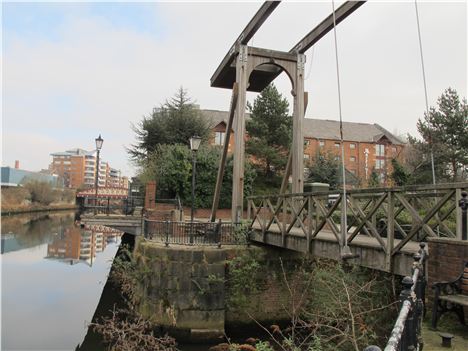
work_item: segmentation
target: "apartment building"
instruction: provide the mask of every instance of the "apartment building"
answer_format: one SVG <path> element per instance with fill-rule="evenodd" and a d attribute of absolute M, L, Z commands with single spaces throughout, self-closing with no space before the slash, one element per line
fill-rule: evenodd
<path fill-rule="evenodd" d="M 56 152 L 51 154 L 52 158 L 52 162 L 49 166 L 49 171 L 62 177 L 65 187 L 71 188 L 88 187 L 90 188 L 95 186 L 96 164 L 96 150 L 88 151 L 79 148 L 75 148 L 61 152 Z M 98 181 L 99 187 L 124 187 L 128 188 L 128 178 L 122 176 L 120 171 L 112 168 L 108 162 L 100 159 L 99 164 L 99 176 Z"/>
<path fill-rule="evenodd" d="M 390 184 L 389 176 L 392 171 L 391 160 L 395 158 L 401 161 L 402 157 L 402 152 L 405 146 L 403 141 L 378 124 L 347 122 L 343 122 L 343 128 L 345 168 L 365 185 L 369 180 L 373 170 L 377 173 L 382 184 Z M 340 134 L 339 121 L 305 118 L 303 123 L 304 133 L 304 164 L 311 162 L 318 155 L 330 155 L 341 161 Z M 209 110 L 201 110 L 202 114 L 210 121 L 212 128 L 212 136 L 209 142 L 213 145 L 223 145 L 229 116 L 227 111 Z M 234 139 L 232 130 L 228 150 L 231 154 L 234 150 Z M 246 119 L 250 118 L 250 114 L 246 114 Z"/>

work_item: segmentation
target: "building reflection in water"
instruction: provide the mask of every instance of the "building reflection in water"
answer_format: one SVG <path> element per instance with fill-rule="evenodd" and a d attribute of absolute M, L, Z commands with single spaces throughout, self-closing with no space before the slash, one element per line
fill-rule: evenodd
<path fill-rule="evenodd" d="M 68 227 L 58 233 L 51 243 L 48 244 L 46 258 L 55 260 L 72 265 L 79 263 L 84 263 L 91 266 L 96 255 L 105 250 L 108 243 L 117 243 L 123 234 L 121 231 L 107 227 L 98 225 L 88 225 L 83 228 L 78 225 Z"/>

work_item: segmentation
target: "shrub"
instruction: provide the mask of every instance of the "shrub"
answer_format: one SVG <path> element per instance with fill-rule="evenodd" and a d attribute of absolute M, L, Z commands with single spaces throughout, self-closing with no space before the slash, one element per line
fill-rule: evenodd
<path fill-rule="evenodd" d="M 55 192 L 49 183 L 32 180 L 24 184 L 24 186 L 30 193 L 32 203 L 33 202 L 39 203 L 44 205 L 48 205 L 54 201 L 55 201 L 57 196 Z"/>

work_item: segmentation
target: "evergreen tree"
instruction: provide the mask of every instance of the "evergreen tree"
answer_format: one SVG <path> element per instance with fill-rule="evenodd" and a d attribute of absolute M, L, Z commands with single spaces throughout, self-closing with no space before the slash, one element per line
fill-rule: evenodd
<path fill-rule="evenodd" d="M 409 140 L 423 155 L 423 162 L 420 166 L 421 169 L 428 169 L 431 161 L 430 155 L 432 150 L 436 167 L 436 172 L 439 177 L 448 180 L 455 181 L 466 178 L 468 165 L 468 107 L 466 99 L 461 100 L 457 93 L 454 89 L 448 88 L 437 100 L 438 108 L 431 107 L 429 113 L 425 113 L 424 119 L 419 119 L 417 125 L 418 130 L 424 140 L 418 141 L 413 138 Z"/>
<path fill-rule="evenodd" d="M 331 152 L 325 154 L 321 153 L 317 153 L 315 157 L 311 160 L 309 168 L 308 166 L 309 176 L 306 182 L 315 182 L 326 183 L 330 185 L 330 189 L 337 189 L 341 179 L 340 172 L 340 164 L 338 160 L 336 160 L 336 155 Z"/>
<path fill-rule="evenodd" d="M 368 187 L 374 188 L 379 186 L 380 184 L 379 174 L 378 174 L 374 168 L 373 168 L 371 173 L 370 176 L 368 183 Z"/>
<path fill-rule="evenodd" d="M 143 173 L 139 176 L 144 183 L 151 180 L 156 180 L 157 184 L 157 196 L 163 198 L 172 198 L 179 196 L 184 205 L 191 205 L 192 154 L 190 150 L 187 146 L 178 144 L 172 145 L 165 144 L 156 146 L 156 150 L 150 154 L 143 167 Z M 220 156 L 219 149 L 211 146 L 202 146 L 196 154 L 197 160 L 195 202 L 195 206 L 199 208 L 209 208 L 212 204 Z M 229 156 L 224 174 L 221 195 L 219 204 L 220 208 L 229 208 L 231 204 L 233 161 L 233 156 Z M 244 194 L 247 196 L 252 194 L 252 186 L 255 176 L 255 172 L 249 163 L 246 161 L 244 179 Z"/>
<path fill-rule="evenodd" d="M 391 161 L 392 166 L 393 170 L 391 177 L 395 183 L 396 185 L 401 186 L 405 185 L 408 183 L 410 176 L 409 172 L 404 168 L 402 164 L 399 163 L 397 159 L 393 158 Z"/>
<path fill-rule="evenodd" d="M 151 152 L 155 150 L 157 145 L 168 144 L 180 144 L 189 145 L 189 138 L 196 134 L 206 140 L 209 136 L 210 130 L 208 121 L 202 115 L 200 111 L 194 104 L 186 91 L 181 87 L 174 97 L 164 103 L 159 109 L 155 109 L 151 115 L 145 118 L 136 126 L 133 125 L 132 128 L 136 135 L 137 142 L 127 149 L 131 159 L 139 163 L 145 160 Z"/>
<path fill-rule="evenodd" d="M 288 109 L 289 105 L 286 99 L 281 95 L 273 84 L 269 84 L 254 101 L 253 106 L 248 103 L 248 108 L 251 114 L 251 119 L 247 121 L 246 127 L 249 138 L 246 143 L 246 152 L 251 155 L 262 165 L 264 176 L 269 177 L 277 174 L 277 172 L 285 167 L 287 160 L 287 153 L 291 142 L 292 130 L 292 117 L 288 115 Z"/>

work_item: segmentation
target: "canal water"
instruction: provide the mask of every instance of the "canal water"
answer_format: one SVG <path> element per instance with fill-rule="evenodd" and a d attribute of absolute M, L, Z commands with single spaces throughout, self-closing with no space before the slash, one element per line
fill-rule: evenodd
<path fill-rule="evenodd" d="M 92 319 L 101 297 L 113 259 L 118 249 L 122 233 L 105 227 L 82 228 L 75 223 L 75 214 L 71 212 L 45 213 L 2 217 L 1 234 L 1 350 L 75 350 L 83 341 L 88 330 L 87 325 Z"/>
<path fill-rule="evenodd" d="M 1 350 L 39 350 L 105 351 L 101 337 L 87 327 L 90 322 L 99 320 L 104 316 L 110 316 L 110 310 L 124 306 L 117 286 L 107 280 L 113 260 L 122 242 L 133 247 L 134 237 L 106 227 L 98 226 L 83 228 L 75 221 L 75 212 L 51 212 L 6 216 L 1 219 Z M 214 344 L 187 344 L 179 343 L 178 349 L 182 351 L 206 351 Z"/>

